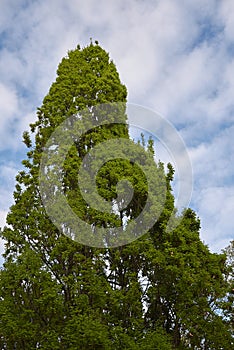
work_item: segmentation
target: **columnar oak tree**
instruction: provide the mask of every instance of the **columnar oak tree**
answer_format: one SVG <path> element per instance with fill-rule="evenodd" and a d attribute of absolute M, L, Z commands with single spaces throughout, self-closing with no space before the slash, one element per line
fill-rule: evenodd
<path fill-rule="evenodd" d="M 154 177 L 166 181 L 166 201 L 159 219 L 147 234 L 129 244 L 116 248 L 94 248 L 72 240 L 61 232 L 51 221 L 46 213 L 39 188 L 39 172 L 41 159 L 46 143 L 53 132 L 61 123 L 72 115 L 76 116 L 85 108 L 91 109 L 100 104 L 120 102 L 126 103 L 127 89 L 121 82 L 115 66 L 108 54 L 95 42 L 83 49 L 79 47 L 69 52 L 59 65 L 56 78 L 37 113 L 37 121 L 31 125 L 31 133 L 24 132 L 24 142 L 28 148 L 27 159 L 22 162 L 26 169 L 18 173 L 14 195 L 15 201 L 7 217 L 8 226 L 2 230 L 1 235 L 5 240 L 5 263 L 0 275 L 0 343 L 2 349 L 133 349 L 157 350 L 182 349 L 232 349 L 233 341 L 227 309 L 230 305 L 230 279 L 225 279 L 227 270 L 225 254 L 212 254 L 199 238 L 200 223 L 194 212 L 187 208 L 181 216 L 176 215 L 171 187 L 174 171 L 169 163 L 166 173 L 162 162 L 156 165 Z M 136 165 L 124 159 L 110 160 L 101 168 L 96 181 L 99 193 L 104 199 L 112 203 L 117 197 L 116 185 L 122 175 L 133 183 L 134 195 L 128 207 L 108 216 L 87 205 L 78 187 L 78 173 L 81 162 L 89 151 L 96 145 L 110 139 L 129 139 L 124 108 L 121 115 L 123 123 L 111 123 L 92 129 L 84 134 L 70 149 L 62 167 L 63 191 L 75 214 L 95 227 L 108 227 L 121 225 L 126 218 L 135 218 L 145 205 L 147 194 L 147 181 Z M 168 219 L 172 216 L 175 223 L 180 219 L 175 229 L 170 232 L 166 230 Z M 144 150 L 153 159 L 152 140 Z"/>

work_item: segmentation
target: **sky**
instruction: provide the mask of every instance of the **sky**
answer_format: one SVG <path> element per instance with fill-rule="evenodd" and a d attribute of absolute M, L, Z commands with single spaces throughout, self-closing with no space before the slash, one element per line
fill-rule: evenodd
<path fill-rule="evenodd" d="M 128 102 L 144 106 L 159 113 L 174 126 L 184 141 L 192 163 L 193 175 L 193 189 L 190 207 L 196 211 L 201 221 L 201 238 L 213 252 L 219 252 L 228 245 L 234 234 L 234 91 L 234 2 L 230 0 L 219 1 L 213 0 L 122 0 L 116 1 L 96 0 L 0 0 L 0 226 L 4 225 L 9 206 L 13 204 L 13 195 L 16 174 L 22 168 L 21 161 L 25 158 L 27 150 L 22 141 L 22 134 L 36 118 L 36 109 L 41 106 L 43 100 L 56 76 L 57 67 L 62 58 L 79 44 L 83 47 L 90 43 L 90 38 L 97 41 L 108 52 L 116 65 L 122 82 L 128 87 Z M 0 252 L 4 251 L 1 243 Z"/>

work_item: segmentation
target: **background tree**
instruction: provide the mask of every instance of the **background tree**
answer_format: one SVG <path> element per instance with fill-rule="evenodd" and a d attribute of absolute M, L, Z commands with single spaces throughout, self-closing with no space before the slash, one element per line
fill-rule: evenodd
<path fill-rule="evenodd" d="M 226 322 L 230 329 L 233 339 L 234 337 L 234 240 L 232 240 L 229 245 L 229 246 L 224 249 L 224 254 L 226 254 L 226 265 L 225 278 L 227 285 L 227 292 L 225 298 L 221 301 L 221 305 L 220 307 L 222 311 L 223 309 L 224 318 Z"/>

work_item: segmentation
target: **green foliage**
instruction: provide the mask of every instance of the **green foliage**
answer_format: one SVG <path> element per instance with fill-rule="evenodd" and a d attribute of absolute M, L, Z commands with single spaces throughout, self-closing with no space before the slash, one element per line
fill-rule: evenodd
<path fill-rule="evenodd" d="M 146 337 L 142 339 L 141 343 L 140 344 L 140 350 L 153 350 L 151 349 L 158 350 L 171 350 L 172 348 L 171 344 L 171 340 L 170 338 L 163 329 L 158 328 L 158 329 L 152 331 L 147 333 Z"/>
<path fill-rule="evenodd" d="M 164 208 L 158 220 L 149 232 L 137 240 L 127 245 L 111 249 L 101 249 L 88 247 L 71 240 L 57 229 L 46 214 L 41 198 L 38 183 L 39 165 L 45 145 L 52 133 L 64 120 L 88 107 L 92 108 L 100 103 L 126 102 L 127 90 L 121 83 L 114 64 L 107 53 L 97 44 L 86 46 L 69 52 L 59 65 L 56 78 L 38 111 L 38 120 L 31 125 L 31 134 L 25 132 L 22 137 L 28 149 L 27 158 L 23 163 L 26 169 L 18 173 L 14 197 L 15 201 L 7 217 L 8 226 L 2 230 L 1 235 L 5 240 L 4 266 L 0 273 L 0 344 L 2 349 L 90 349 L 119 350 L 220 349 L 233 349 L 233 259 L 233 244 L 222 254 L 212 254 L 199 238 L 200 223 L 192 209 L 186 209 L 181 215 L 177 215 L 171 188 L 174 170 L 169 163 L 167 174 L 162 163 L 155 165 L 155 171 L 149 176 L 165 180 L 167 190 Z M 105 140 L 123 138 L 129 140 L 128 130 L 124 122 L 126 118 L 124 109 L 121 113 L 123 124 L 109 124 L 89 131 L 71 147 L 63 166 L 63 187 L 69 203 L 76 214 L 97 227 L 103 227 L 123 224 L 123 216 L 134 218 L 141 212 L 147 197 L 147 181 L 137 166 L 120 157 L 104 164 L 97 177 L 98 194 L 110 202 L 117 197 L 116 185 L 123 175 L 134 186 L 134 197 L 127 209 L 108 217 L 86 205 L 77 185 L 77 174 L 81 163 L 88 151 Z M 142 146 L 152 160 L 154 154 L 153 141 L 149 140 L 147 147 L 142 135 Z M 170 216 L 173 230 L 166 230 Z M 157 195 L 160 202 L 163 197 L 161 187 Z M 31 141 L 34 135 L 35 143 Z"/>

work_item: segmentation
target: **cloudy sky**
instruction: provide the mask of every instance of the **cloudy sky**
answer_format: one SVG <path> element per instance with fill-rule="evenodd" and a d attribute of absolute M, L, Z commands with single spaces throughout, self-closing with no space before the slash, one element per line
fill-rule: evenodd
<path fill-rule="evenodd" d="M 12 195 L 15 183 L 15 175 L 21 167 L 21 160 L 25 158 L 26 150 L 22 140 L 22 133 L 36 117 L 35 110 L 41 103 L 55 77 L 58 64 L 68 51 L 76 47 L 78 43 L 85 47 L 90 41 L 90 37 L 98 40 L 101 46 L 109 52 L 117 67 L 122 81 L 128 87 L 128 101 L 147 107 L 158 112 L 174 125 L 183 138 L 192 161 L 194 186 L 190 205 L 198 214 L 202 223 L 201 237 L 212 251 L 218 252 L 227 245 L 233 237 L 234 225 L 234 94 L 234 2 L 230 0 L 217 1 L 213 0 L 122 0 L 116 1 L 96 0 L 0 0 L 0 225 L 4 224 L 8 208 L 13 202 Z"/>

